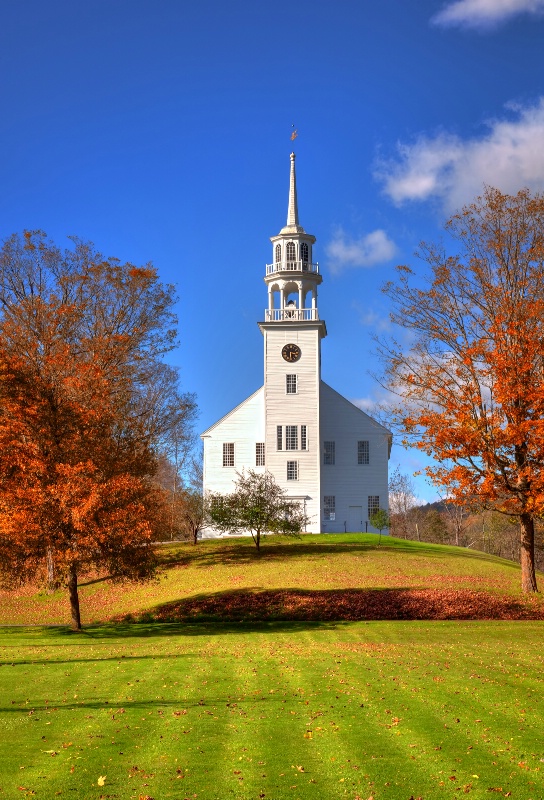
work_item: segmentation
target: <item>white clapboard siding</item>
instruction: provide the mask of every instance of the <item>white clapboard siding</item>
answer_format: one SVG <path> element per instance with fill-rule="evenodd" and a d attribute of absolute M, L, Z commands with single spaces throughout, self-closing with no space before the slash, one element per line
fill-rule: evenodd
<path fill-rule="evenodd" d="M 203 485 L 204 491 L 227 493 L 234 491 L 234 484 L 237 478 L 236 472 L 249 468 L 260 471 L 265 469 L 256 467 L 256 442 L 265 442 L 264 409 L 264 387 L 262 387 L 202 434 L 204 446 L 204 470 Z M 234 443 L 235 467 L 223 467 L 223 443 Z"/>
<path fill-rule="evenodd" d="M 321 505 L 325 496 L 335 496 L 335 521 L 321 519 L 322 532 L 341 532 L 349 528 L 349 507 L 362 506 L 362 531 L 366 530 L 363 522 L 368 522 L 368 495 L 380 497 L 380 507 L 388 509 L 388 462 L 391 438 L 390 432 L 326 384 L 321 381 L 320 402 L 321 472 Z M 369 441 L 369 465 L 358 465 L 357 444 L 359 440 Z M 326 440 L 335 442 L 335 465 L 324 465 L 323 444 Z M 368 524 L 368 531 L 375 530 Z"/>
<path fill-rule="evenodd" d="M 320 378 L 319 347 L 320 325 L 306 322 L 287 327 L 270 325 L 264 329 L 265 363 L 266 451 L 266 464 L 280 486 L 285 489 L 288 496 L 300 499 L 310 520 L 306 530 L 312 532 L 320 532 L 319 461 L 319 382 Z M 299 434 L 299 450 L 277 450 L 277 425 L 283 426 L 284 435 L 286 425 L 297 425 Z M 288 342 L 300 346 L 301 358 L 295 363 L 286 362 L 281 355 L 282 349 Z M 297 378 L 297 394 L 286 394 L 286 374 L 295 374 Z M 287 461 L 298 461 L 298 481 L 287 480 Z M 307 451 L 300 450 L 300 428 L 304 424 L 307 428 Z"/>

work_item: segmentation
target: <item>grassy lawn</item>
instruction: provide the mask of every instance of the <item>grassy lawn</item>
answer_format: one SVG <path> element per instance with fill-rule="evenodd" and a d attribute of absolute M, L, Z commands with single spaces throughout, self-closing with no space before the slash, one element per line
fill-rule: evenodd
<path fill-rule="evenodd" d="M 149 613 L 159 619 L 224 619 L 228 610 L 230 618 L 247 618 L 248 613 L 263 619 L 263 607 L 272 607 L 272 613 L 264 616 L 280 618 L 309 617 L 312 607 L 320 618 L 337 618 L 340 611 L 338 597 L 330 593 L 351 591 L 344 604 L 353 607 L 368 600 L 368 592 L 386 589 L 399 595 L 407 590 L 448 592 L 477 591 L 520 601 L 520 572 L 518 564 L 476 551 L 382 537 L 381 547 L 375 534 L 303 536 L 299 539 L 270 538 L 263 542 L 261 556 L 248 538 L 203 541 L 196 546 L 177 544 L 161 548 L 164 568 L 157 581 L 143 585 L 119 585 L 99 576 L 83 577 L 80 594 L 83 623 L 104 621 L 116 615 Z M 30 587 L 21 592 L 0 592 L 0 624 L 69 624 L 69 611 L 65 590 L 49 595 Z M 299 593 L 278 601 L 277 592 L 286 590 Z M 462 598 L 451 594 L 450 608 L 459 607 Z M 240 594 L 250 599 L 240 606 Z M 178 604 L 171 614 L 170 605 Z M 542 608 L 539 598 L 534 602 Z"/>
<path fill-rule="evenodd" d="M 404 541 L 363 534 L 266 540 L 260 556 L 247 538 L 162 547 L 163 570 L 157 581 L 146 585 L 115 584 L 105 577 L 89 575 L 80 588 L 85 631 L 76 634 L 67 629 L 68 609 L 65 591 L 49 595 L 35 588 L 1 594 L 0 633 L 0 800 L 24 797 L 139 800 L 216 800 L 227 798 L 393 800 L 511 797 L 517 800 L 544 799 L 543 662 L 544 605 L 540 598 L 522 598 L 518 565 L 475 551 Z M 406 621 L 385 621 L 382 612 L 393 613 Z M 143 621 L 137 624 L 120 621 L 130 616 Z M 482 622 L 485 615 L 503 618 Z"/>
<path fill-rule="evenodd" d="M 203 800 L 230 798 L 340 798 L 390 800 L 504 796 L 519 800 L 540 800 L 544 796 L 543 685 L 542 623 L 538 622 L 300 622 L 94 626 L 77 635 L 63 628 L 4 628 L 0 630 L 0 798 L 154 798 L 199 798 Z"/>

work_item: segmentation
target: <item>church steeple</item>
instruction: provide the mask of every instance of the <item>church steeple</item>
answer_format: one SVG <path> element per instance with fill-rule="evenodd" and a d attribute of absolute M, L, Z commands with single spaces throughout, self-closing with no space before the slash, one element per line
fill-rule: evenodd
<path fill-rule="evenodd" d="M 276 236 L 271 237 L 273 262 L 266 265 L 266 274 L 264 279 L 268 289 L 268 308 L 265 315 L 266 322 L 314 322 L 319 320 L 317 304 L 317 286 L 323 281 L 319 271 L 319 265 L 312 260 L 312 247 L 315 242 L 315 237 L 307 233 L 299 223 L 295 162 L 295 154 L 291 153 L 289 193 L 287 223 Z"/>
<path fill-rule="evenodd" d="M 286 226 L 282 229 L 281 233 L 304 233 L 304 229 L 299 225 L 298 210 L 297 191 L 296 186 L 295 153 L 293 152 L 290 156 L 291 162 L 289 195 L 287 219 Z"/>

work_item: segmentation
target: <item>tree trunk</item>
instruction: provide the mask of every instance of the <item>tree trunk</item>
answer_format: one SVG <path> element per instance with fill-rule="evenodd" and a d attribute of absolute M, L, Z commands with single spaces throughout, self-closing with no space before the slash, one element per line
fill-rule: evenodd
<path fill-rule="evenodd" d="M 58 587 L 58 583 L 55 578 L 55 571 L 53 558 L 51 548 L 48 547 L 46 553 L 47 579 L 47 593 L 53 593 Z"/>
<path fill-rule="evenodd" d="M 520 530 L 521 534 L 520 541 L 521 546 L 520 557 L 522 576 L 522 591 L 526 593 L 537 592 L 538 590 L 535 571 L 534 548 L 534 522 L 533 517 L 529 514 L 525 513 L 520 515 Z"/>
<path fill-rule="evenodd" d="M 260 552 L 260 531 L 258 531 L 256 532 L 255 541 L 256 547 L 258 552 Z"/>
<path fill-rule="evenodd" d="M 77 580 L 77 573 L 75 565 L 72 565 L 69 570 L 69 576 L 68 585 L 72 623 L 73 630 L 81 630 L 81 622 Z"/>

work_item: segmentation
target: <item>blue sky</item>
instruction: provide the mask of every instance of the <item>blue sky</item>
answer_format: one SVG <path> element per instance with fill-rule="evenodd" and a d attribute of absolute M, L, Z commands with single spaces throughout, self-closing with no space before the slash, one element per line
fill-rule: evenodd
<path fill-rule="evenodd" d="M 484 182 L 512 192 L 523 186 L 544 190 L 544 0 L 277 0 L 273 3 L 230 0 L 3 0 L 0 4 L 0 238 L 25 228 L 41 228 L 61 245 L 69 234 L 93 241 L 103 253 L 139 264 L 153 261 L 163 280 L 178 284 L 180 346 L 169 358 L 180 367 L 183 387 L 198 394 L 201 431 L 260 386 L 263 378 L 262 339 L 256 323 L 263 318 L 265 305 L 264 264 L 272 259 L 269 239 L 286 223 L 291 125 L 299 132 L 296 144 L 300 223 L 318 238 L 314 252 L 324 275 L 318 306 L 329 332 L 323 344 L 323 379 L 367 411 L 384 394 L 369 373 L 379 370 L 371 336 L 388 332 L 388 306 L 379 289 L 400 262 L 424 270 L 413 254 L 421 240 L 439 241 L 446 216 L 480 192 Z M 395 446 L 391 466 L 412 473 L 424 464 L 418 453 Z M 418 477 L 418 496 L 434 500 L 434 490 Z"/>

